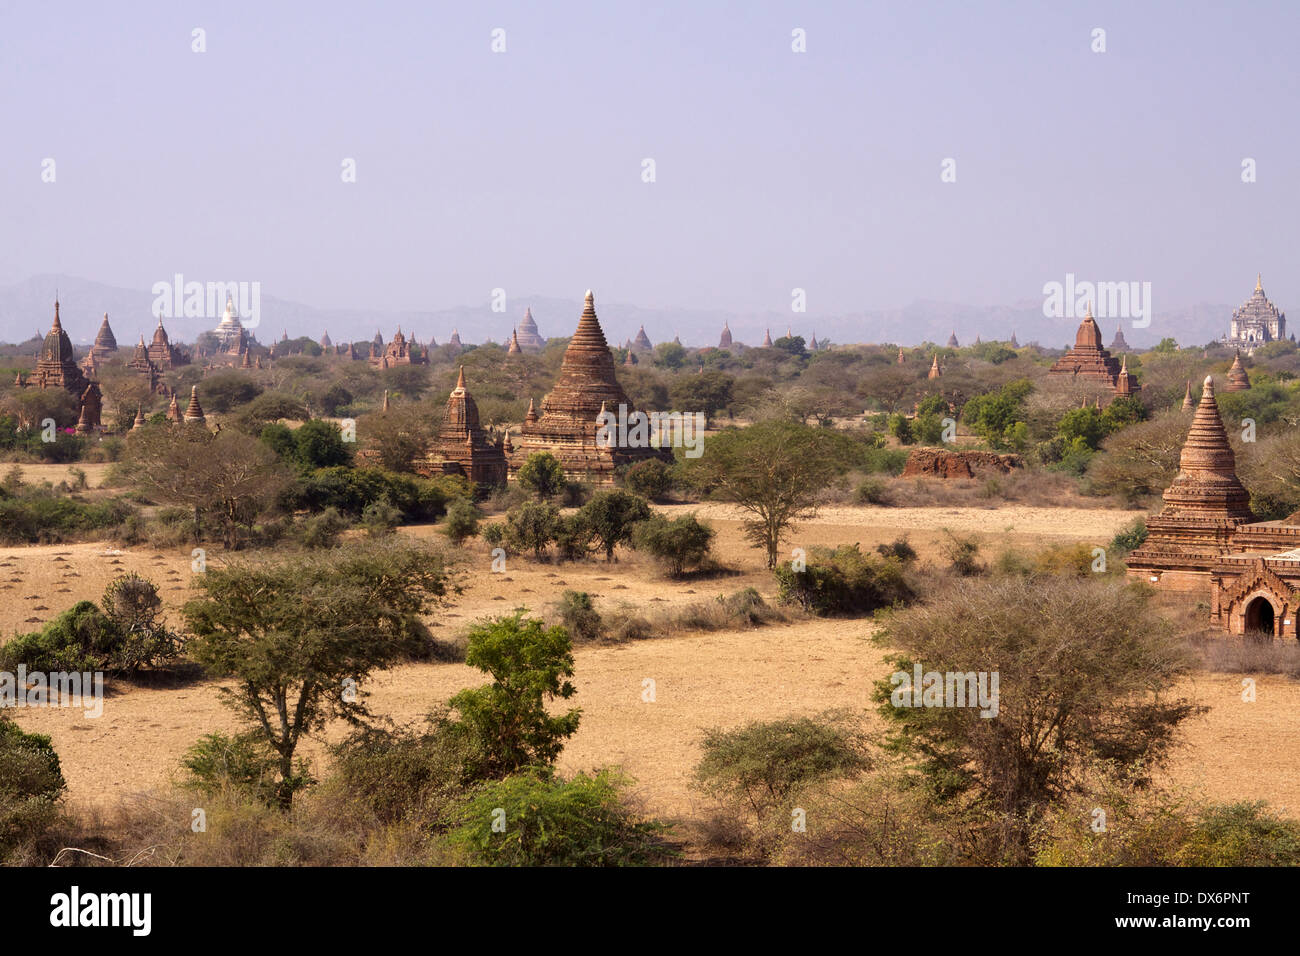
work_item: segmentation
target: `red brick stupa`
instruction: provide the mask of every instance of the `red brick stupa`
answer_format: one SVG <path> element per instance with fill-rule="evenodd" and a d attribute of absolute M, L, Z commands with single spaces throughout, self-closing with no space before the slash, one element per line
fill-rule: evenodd
<path fill-rule="evenodd" d="M 606 446 L 597 443 L 598 418 L 603 408 L 616 417 L 621 405 L 626 416 L 633 412 L 632 404 L 618 382 L 612 356 L 595 311 L 593 293 L 588 290 L 578 326 L 566 349 L 556 386 L 542 401 L 541 414 L 533 421 L 525 420 L 510 459 L 510 469 L 513 474 L 533 453 L 549 452 L 559 460 L 566 473 L 575 478 L 602 481 L 612 481 L 615 466 L 647 458 L 671 461 L 671 452 L 654 448 L 620 445 L 614 428 L 609 429 L 613 442 Z"/>
<path fill-rule="evenodd" d="M 97 360 L 102 360 L 117 352 L 118 346 L 115 337 L 109 324 L 108 313 L 104 313 L 102 322 L 92 347 L 90 353 Z"/>
<path fill-rule="evenodd" d="M 1130 574 L 1174 590 L 1201 590 L 1209 587 L 1209 573 L 1215 562 L 1231 550 L 1234 529 L 1253 518 L 1249 505 L 1250 496 L 1235 474 L 1235 458 L 1220 416 L 1211 377 L 1207 377 L 1180 459 L 1180 471 L 1164 494 L 1164 506 L 1160 514 L 1147 520 L 1148 537 L 1141 547 L 1131 553 L 1126 561 Z"/>
<path fill-rule="evenodd" d="M 1232 364 L 1227 374 L 1228 383 L 1225 391 L 1236 391 L 1249 390 L 1251 386 L 1247 372 L 1242 362 L 1239 349 L 1237 350 Z"/>

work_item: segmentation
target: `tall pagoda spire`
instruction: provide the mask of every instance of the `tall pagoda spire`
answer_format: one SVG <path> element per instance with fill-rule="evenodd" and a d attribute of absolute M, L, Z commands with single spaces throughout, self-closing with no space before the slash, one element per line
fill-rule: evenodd
<path fill-rule="evenodd" d="M 1249 495 L 1235 474 L 1235 459 L 1218 408 L 1212 375 L 1204 379 L 1204 388 L 1180 457 L 1180 472 L 1165 492 L 1162 516 L 1195 516 L 1249 519 L 1252 515 L 1249 505 Z"/>

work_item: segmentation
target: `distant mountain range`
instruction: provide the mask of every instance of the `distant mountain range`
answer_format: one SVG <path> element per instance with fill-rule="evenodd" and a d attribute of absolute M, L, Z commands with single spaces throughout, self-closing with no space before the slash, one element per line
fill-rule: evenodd
<path fill-rule="evenodd" d="M 915 345 L 927 341 L 943 344 L 954 331 L 963 346 L 976 340 L 1007 340 L 1014 331 L 1021 346 L 1034 342 L 1051 349 L 1072 345 L 1078 320 L 1044 318 L 1041 300 L 1006 306 L 982 307 L 922 300 L 903 307 L 844 314 L 741 313 L 722 310 L 675 308 L 652 309 L 601 300 L 597 289 L 596 309 L 611 345 L 621 344 L 643 326 L 652 342 L 668 341 L 677 335 L 686 346 L 716 346 L 725 321 L 737 342 L 758 346 L 769 328 L 774 340 L 787 332 L 838 344 L 870 342 Z M 507 313 L 494 312 L 487 306 L 463 306 L 431 311 L 388 311 L 321 308 L 263 295 L 256 337 L 267 346 L 287 331 L 290 338 L 302 336 L 318 339 L 327 329 L 333 342 L 369 341 L 378 329 L 386 341 L 399 326 L 408 336 L 445 343 L 455 328 L 464 342 L 505 341 L 529 306 L 544 338 L 570 336 L 583 306 L 581 298 L 511 297 Z M 90 344 L 106 311 L 120 347 L 132 345 L 142 334 L 148 341 L 157 322 L 152 291 L 124 288 L 71 276 L 40 275 L 0 288 L 0 341 L 17 342 L 49 331 L 56 288 L 60 299 L 62 324 L 76 344 Z M 1200 304 L 1157 314 L 1146 329 L 1135 329 L 1125 321 L 1125 340 L 1135 348 L 1149 347 L 1168 335 L 1183 345 L 1200 345 L 1225 335 L 1233 307 L 1219 304 Z M 191 342 L 218 323 L 220 316 L 166 318 L 164 323 L 173 340 Z M 1098 319 L 1106 345 L 1114 336 L 1116 321 Z"/>

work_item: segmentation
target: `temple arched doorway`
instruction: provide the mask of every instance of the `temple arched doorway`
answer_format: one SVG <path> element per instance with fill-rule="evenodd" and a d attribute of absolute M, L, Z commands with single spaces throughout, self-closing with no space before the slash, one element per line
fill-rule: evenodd
<path fill-rule="evenodd" d="M 1261 596 L 1254 598 L 1245 608 L 1245 631 L 1249 634 L 1253 633 L 1258 634 L 1262 633 L 1271 637 L 1275 634 L 1275 616 L 1272 604 L 1265 598 Z"/>

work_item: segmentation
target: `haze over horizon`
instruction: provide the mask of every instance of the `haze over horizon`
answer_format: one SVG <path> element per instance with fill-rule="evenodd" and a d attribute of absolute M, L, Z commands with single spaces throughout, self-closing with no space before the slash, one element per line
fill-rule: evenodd
<path fill-rule="evenodd" d="M 637 12 L 579 3 L 544 10 L 507 2 L 476 10 L 396 4 L 379 12 L 334 3 L 278 6 L 141 3 L 123 11 L 72 3 L 59 12 L 7 5 L 0 13 L 0 99 L 8 146 L 0 160 L 0 283 L 59 273 L 144 292 L 177 273 L 198 281 L 260 281 L 263 295 L 325 309 L 433 312 L 482 303 L 499 287 L 523 305 L 514 293 L 573 299 L 592 286 L 601 300 L 655 308 L 786 315 L 810 327 L 821 317 L 897 309 L 923 300 L 986 308 L 1040 302 L 1046 281 L 1151 281 L 1158 334 L 1162 311 L 1246 299 L 1260 270 L 1269 295 L 1284 311 L 1300 294 L 1289 260 L 1288 227 L 1297 219 L 1300 139 L 1287 113 L 1299 81 L 1283 37 L 1296 35 L 1300 12 L 1280 2 L 1198 9 L 1194 23 L 1174 3 L 964 7 L 946 4 L 697 5 L 670 2 Z M 46 312 L 5 322 L 0 337 L 23 336 Z M 807 290 L 807 316 L 791 314 L 791 289 Z M 807 53 L 791 51 L 793 29 L 806 30 Z M 1242 161 L 1257 162 L 1257 182 L 1242 182 Z M 1094 28 L 1105 29 L 1106 52 L 1092 52 Z M 945 159 L 955 159 L 956 182 L 940 181 Z M 356 182 L 343 182 L 341 164 L 355 159 Z M 643 159 L 655 160 L 655 182 L 643 182 Z M 194 29 L 203 29 L 206 52 L 192 52 Z M 504 29 L 505 52 L 492 52 L 495 28 Z M 45 160 L 55 160 L 55 181 L 42 181 Z"/>

